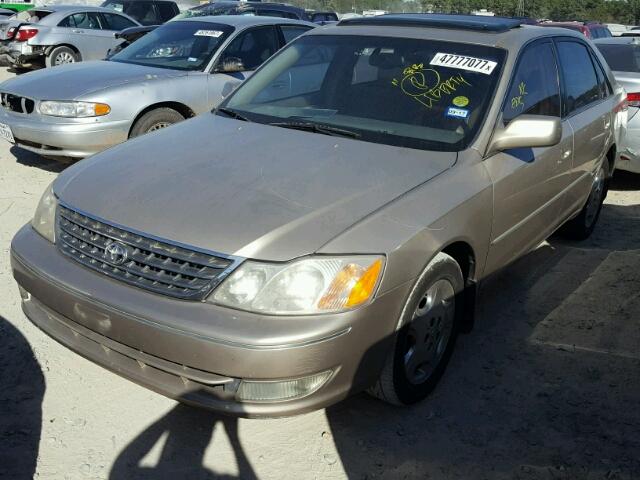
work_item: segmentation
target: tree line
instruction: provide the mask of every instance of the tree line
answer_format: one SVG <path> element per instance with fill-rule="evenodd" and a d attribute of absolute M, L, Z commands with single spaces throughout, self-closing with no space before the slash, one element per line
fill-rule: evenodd
<path fill-rule="evenodd" d="M 331 10 L 343 13 L 351 12 L 360 13 L 364 10 L 384 10 L 392 12 L 429 12 L 456 13 L 468 13 L 482 9 L 488 10 L 504 16 L 518 16 L 522 15 L 538 19 L 548 19 L 557 21 L 568 20 L 593 20 L 608 23 L 619 23 L 629 25 L 640 25 L 640 0 L 482 0 L 290 0 L 293 4 L 306 8 L 317 10 Z"/>

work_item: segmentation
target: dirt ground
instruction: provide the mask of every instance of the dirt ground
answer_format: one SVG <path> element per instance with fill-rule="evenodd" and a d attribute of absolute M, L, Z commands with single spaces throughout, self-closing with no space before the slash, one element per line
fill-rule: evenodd
<path fill-rule="evenodd" d="M 328 409 L 293 418 L 274 420 L 235 420 L 180 405 L 117 376 L 68 351 L 34 327 L 21 312 L 19 294 L 9 267 L 9 245 L 14 232 L 31 218 L 41 192 L 64 166 L 0 143 L 0 478 L 83 479 L 340 479 L 567 479 L 640 479 L 640 191 L 640 176 L 617 175 L 595 234 L 587 242 L 572 244 L 553 238 L 504 271 L 483 283 L 475 331 L 461 338 L 444 380 L 430 399 L 412 408 L 394 409 L 363 394 Z M 1 68 L 0 79 L 10 75 Z"/>

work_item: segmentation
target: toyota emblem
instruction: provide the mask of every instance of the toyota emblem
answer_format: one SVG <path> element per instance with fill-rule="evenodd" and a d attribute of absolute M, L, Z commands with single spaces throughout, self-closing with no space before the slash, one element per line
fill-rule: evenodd
<path fill-rule="evenodd" d="M 109 262 L 115 265 L 119 265 L 123 263 L 127 260 L 129 253 L 127 247 L 123 244 L 119 242 L 112 242 L 106 247 L 105 252 L 105 256 Z"/>

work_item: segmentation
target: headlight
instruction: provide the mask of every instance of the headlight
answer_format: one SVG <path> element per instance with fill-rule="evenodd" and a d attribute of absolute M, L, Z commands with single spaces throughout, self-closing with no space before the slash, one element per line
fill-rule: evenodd
<path fill-rule="evenodd" d="M 39 110 L 41 114 L 51 116 L 75 118 L 103 116 L 106 115 L 110 112 L 110 106 L 106 104 L 100 103 L 69 101 L 41 101 L 39 104 Z"/>
<path fill-rule="evenodd" d="M 53 243 L 55 242 L 55 219 L 57 203 L 58 203 L 53 191 L 51 183 L 45 191 L 40 200 L 34 215 L 32 222 L 33 228 L 41 235 L 48 240 Z"/>
<path fill-rule="evenodd" d="M 313 257 L 285 264 L 275 264 L 247 261 L 219 286 L 210 299 L 214 303 L 245 310 L 271 314 L 309 314 L 334 312 L 352 309 L 365 303 L 372 298 L 382 273 L 384 259 L 380 256 L 357 256 L 353 257 Z"/>

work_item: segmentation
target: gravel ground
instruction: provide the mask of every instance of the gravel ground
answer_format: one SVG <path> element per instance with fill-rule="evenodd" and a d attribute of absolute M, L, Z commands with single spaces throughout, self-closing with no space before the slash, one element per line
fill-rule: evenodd
<path fill-rule="evenodd" d="M 483 284 L 475 331 L 462 337 L 444 380 L 430 399 L 412 408 L 396 409 L 361 394 L 331 408 L 298 417 L 276 420 L 235 420 L 183 406 L 110 373 L 63 348 L 34 327 L 21 312 L 18 291 L 9 267 L 9 243 L 16 230 L 31 218 L 41 192 L 64 166 L 15 149 L 0 141 L 0 478 L 89 479 L 228 479 L 401 478 L 462 479 L 640 479 L 640 331 L 638 324 L 640 309 L 640 176 L 617 175 L 595 234 L 588 241 L 574 245 L 554 238 Z M 11 75 L 1 68 L 0 79 Z"/>

